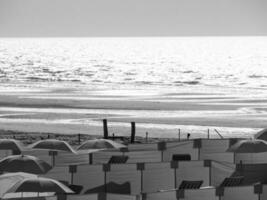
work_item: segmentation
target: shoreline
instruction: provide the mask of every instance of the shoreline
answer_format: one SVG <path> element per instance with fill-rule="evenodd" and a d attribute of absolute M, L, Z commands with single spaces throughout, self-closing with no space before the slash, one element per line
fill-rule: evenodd
<path fill-rule="evenodd" d="M 34 132 L 30 133 L 21 131 L 17 131 L 7 130 L 0 129 L 0 139 L 14 139 L 18 140 L 26 145 L 28 145 L 40 140 L 47 139 L 56 139 L 63 140 L 67 142 L 71 145 L 76 146 L 82 144 L 82 142 L 92 139 L 103 138 L 99 135 L 78 134 L 50 133 Z M 144 137 L 136 136 L 135 139 L 135 143 L 153 143 L 161 141 L 174 141 L 178 139 L 176 138 L 164 138 L 148 137 L 147 139 Z M 119 139 L 115 137 L 114 140 L 121 140 L 122 143 L 128 144 L 130 143 L 131 137 L 123 136 Z M 110 136 L 110 139 L 112 139 L 112 136 Z M 80 137 L 80 142 L 79 140 Z"/>
<path fill-rule="evenodd" d="M 210 88 L 200 90 L 199 87 L 188 88 L 184 87 L 176 90 L 153 90 L 147 89 L 137 90 L 87 89 L 83 86 L 79 87 L 66 87 L 64 84 L 57 87 L 43 87 L 39 88 L 33 84 L 27 91 L 20 90 L 22 86 L 18 86 L 16 92 L 9 91 L 7 86 L 0 96 L 0 129 L 6 130 L 28 132 L 64 134 L 85 134 L 98 136 L 102 136 L 102 119 L 108 119 L 109 125 L 109 132 L 118 136 L 130 136 L 130 122 L 135 121 L 137 126 L 136 135 L 144 138 L 147 131 L 150 138 L 177 138 L 179 128 L 181 131 L 181 137 L 186 138 L 187 133 L 191 133 L 191 138 L 206 137 L 207 133 L 207 129 L 211 129 L 211 137 L 217 138 L 219 136 L 214 132 L 214 128 L 226 137 L 252 137 L 257 131 L 266 126 L 267 122 L 267 95 L 263 90 L 256 91 L 253 95 L 247 96 L 244 89 L 231 88 L 230 90 L 223 88 L 218 89 Z"/>

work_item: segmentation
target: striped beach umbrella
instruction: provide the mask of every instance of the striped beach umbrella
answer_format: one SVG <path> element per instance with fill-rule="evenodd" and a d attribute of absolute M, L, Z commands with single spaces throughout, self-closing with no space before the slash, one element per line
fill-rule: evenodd
<path fill-rule="evenodd" d="M 1 184 L 0 191 L 0 198 L 2 198 L 7 191 L 18 182 L 24 179 L 29 178 L 37 178 L 37 175 L 28 173 L 20 172 L 16 172 L 18 173 L 7 173 L 0 176 L 0 186 Z"/>
<path fill-rule="evenodd" d="M 23 148 L 23 146 L 21 142 L 17 140 L 13 139 L 0 139 L 0 149 L 3 150 L 12 150 L 13 153 L 20 154 Z"/>
<path fill-rule="evenodd" d="M 58 181 L 48 178 L 36 177 L 38 178 L 27 178 L 20 181 L 10 188 L 6 193 L 6 194 L 11 193 L 22 193 L 22 196 L 24 192 L 33 192 L 40 193 L 49 192 L 53 192 L 57 194 L 65 194 L 74 193 L 71 189 L 66 186 Z"/>
<path fill-rule="evenodd" d="M 44 174 L 48 172 L 52 167 L 49 164 L 42 160 L 36 157 L 27 155 L 12 155 L 0 160 L 0 171 L 3 172 L 23 172 L 35 174 Z"/>
<path fill-rule="evenodd" d="M 252 139 L 248 140 L 241 140 L 236 143 L 233 145 L 228 149 L 227 148 L 227 152 L 242 153 L 254 153 L 267 152 L 267 142 L 263 140 L 254 139 L 250 140 Z"/>
<path fill-rule="evenodd" d="M 92 160 L 93 160 L 92 156 L 94 152 L 104 150 L 108 150 L 115 149 L 124 150 L 128 148 L 124 145 L 117 142 L 111 141 L 113 140 L 103 139 L 94 139 L 92 140 L 88 140 L 83 143 L 77 148 L 77 152 L 81 153 L 86 152 L 88 153 L 89 157 L 89 164 L 92 164 Z"/>
<path fill-rule="evenodd" d="M 31 145 L 28 146 L 32 149 L 48 150 L 51 157 L 51 162 L 52 166 L 55 166 L 55 156 L 57 155 L 58 151 L 70 152 L 71 153 L 76 153 L 76 152 L 67 142 L 59 140 L 53 139 L 48 139 L 44 140 L 38 141 Z"/>
<path fill-rule="evenodd" d="M 109 149 L 116 149 L 127 148 L 126 146 L 120 143 L 112 141 L 113 140 L 103 139 L 94 139 L 92 140 L 88 140 L 86 141 L 77 148 L 77 150 L 81 150 L 96 149 L 102 149 L 100 150 Z"/>
<path fill-rule="evenodd" d="M 59 140 L 53 139 L 47 139 L 45 140 L 41 140 L 36 142 L 31 145 L 29 145 L 30 148 L 35 149 L 51 150 L 58 151 L 63 151 L 68 152 L 75 153 L 75 151 L 67 142 Z"/>

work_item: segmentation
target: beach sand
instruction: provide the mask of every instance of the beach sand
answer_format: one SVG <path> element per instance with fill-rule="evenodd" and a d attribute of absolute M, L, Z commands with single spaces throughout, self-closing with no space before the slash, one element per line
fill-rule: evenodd
<path fill-rule="evenodd" d="M 210 137 L 215 139 L 219 137 L 215 130 L 219 131 L 223 137 L 251 137 L 259 130 L 266 127 L 267 121 L 267 95 L 265 95 L 265 90 L 255 89 L 206 87 L 205 89 L 195 86 L 189 86 L 173 90 L 169 90 L 165 88 L 161 88 L 154 90 L 148 88 L 144 89 L 102 89 L 96 90 L 83 87 L 60 87 L 56 86 L 44 87 L 34 87 L 34 83 L 29 87 L 18 87 L 18 85 L 4 85 L 2 84 L 0 88 L 0 129 L 5 131 L 9 130 L 17 132 L 30 133 L 83 134 L 97 136 L 102 136 L 103 132 L 102 123 L 102 119 L 108 119 L 109 131 L 110 135 L 114 134 L 117 136 L 130 136 L 130 122 L 136 122 L 136 136 L 145 137 L 147 131 L 149 137 L 158 138 L 178 138 L 178 129 L 180 129 L 182 138 L 186 138 L 186 134 L 191 133 L 191 138 L 206 137 L 209 128 Z"/>

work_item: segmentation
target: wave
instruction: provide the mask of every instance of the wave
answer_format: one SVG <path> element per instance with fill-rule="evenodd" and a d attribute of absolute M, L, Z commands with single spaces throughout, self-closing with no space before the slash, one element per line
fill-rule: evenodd
<path fill-rule="evenodd" d="M 267 78 L 267 75 L 250 75 L 247 77 L 252 78 Z"/>
<path fill-rule="evenodd" d="M 195 81 L 176 81 L 173 83 L 177 84 L 181 84 L 194 85 L 199 85 L 200 83 L 201 82 L 197 81 L 193 80 Z"/>

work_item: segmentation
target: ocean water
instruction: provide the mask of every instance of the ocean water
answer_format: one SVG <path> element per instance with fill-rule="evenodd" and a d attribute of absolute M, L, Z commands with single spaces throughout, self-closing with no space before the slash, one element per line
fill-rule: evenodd
<path fill-rule="evenodd" d="M 250 137 L 261 128 L 265 128 L 267 123 L 267 37 L 171 37 L 169 38 L 0 38 L 0 125 L 1 129 L 43 132 L 65 133 L 102 134 L 102 118 L 108 118 L 110 132 L 120 135 L 130 135 L 130 121 L 137 121 L 137 135 L 144 136 L 146 132 L 155 137 L 177 137 L 177 130 L 181 129 L 182 137 L 186 137 L 186 133 L 191 133 L 193 137 L 206 137 L 208 127 L 211 132 L 212 137 L 219 137 L 214 130 L 219 130 L 224 137 Z"/>
<path fill-rule="evenodd" d="M 175 89 L 185 85 L 212 86 L 252 88 L 267 88 L 267 37 L 179 37 L 175 38 L 49 38 L 38 38 L 32 39 L 28 38 L 0 38 L 0 83 L 21 83 L 50 84 L 75 83 L 75 85 L 81 85 L 96 89 L 104 87 L 109 89 L 116 88 L 151 88 L 166 87 Z"/>

